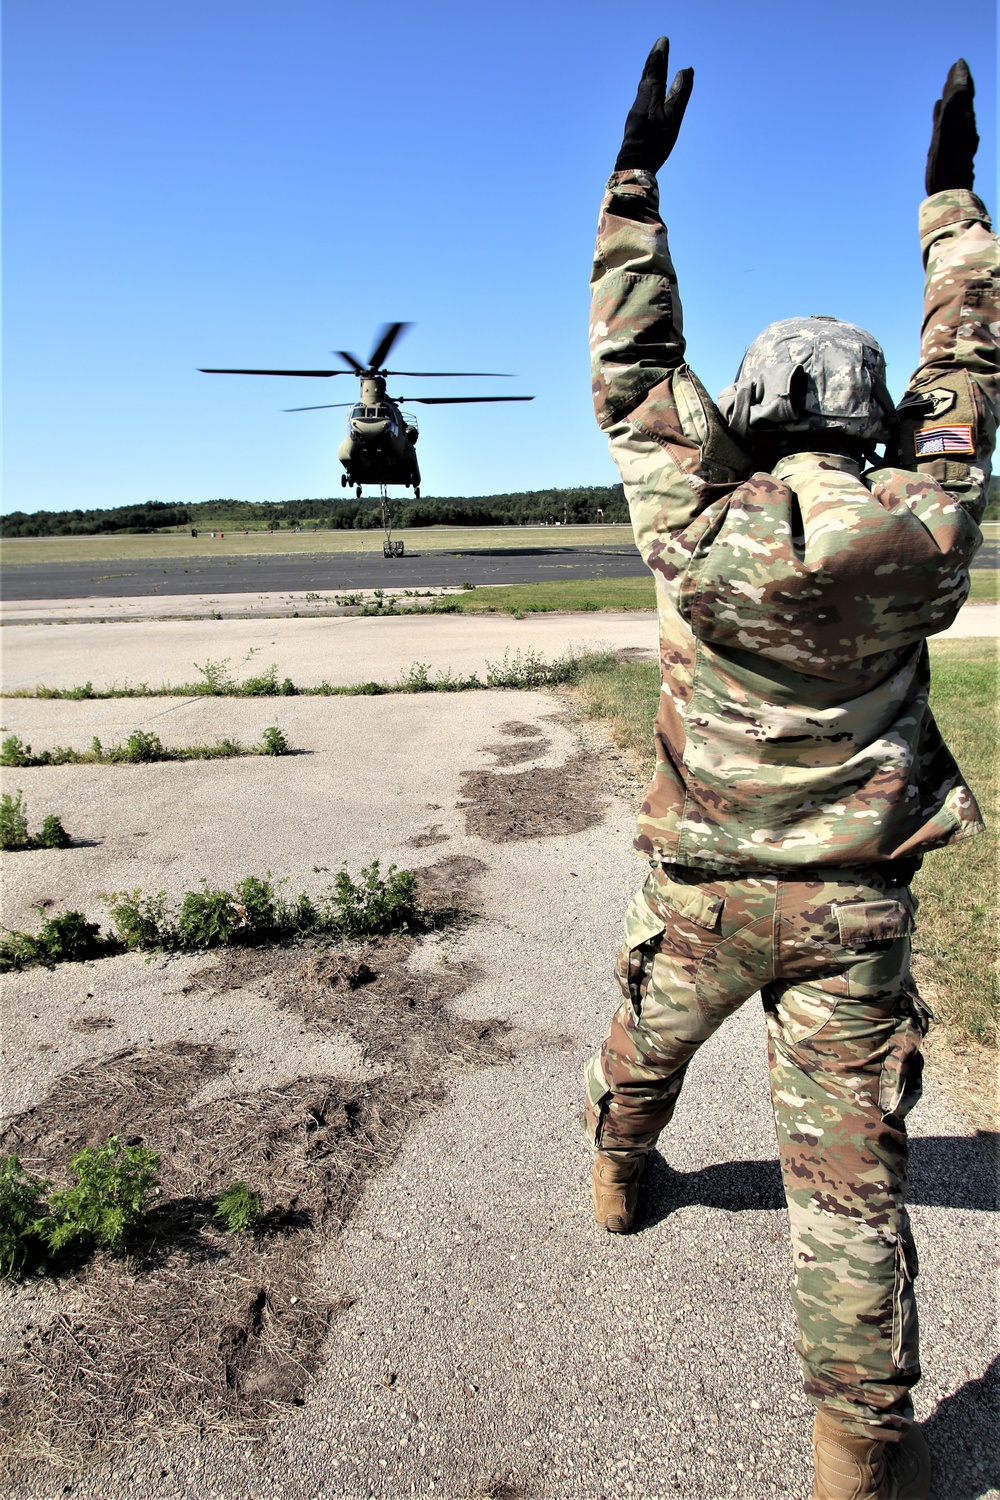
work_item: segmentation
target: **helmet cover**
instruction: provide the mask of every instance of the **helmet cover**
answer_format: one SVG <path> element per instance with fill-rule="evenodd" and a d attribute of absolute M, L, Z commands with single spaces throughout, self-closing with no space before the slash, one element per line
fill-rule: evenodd
<path fill-rule="evenodd" d="M 893 404 L 885 384 L 885 357 L 879 344 L 866 330 L 831 317 L 818 315 L 777 321 L 764 329 L 747 350 L 734 383 L 719 394 L 718 407 L 731 430 L 740 439 L 754 433 L 780 431 L 784 433 L 835 432 L 869 444 L 887 441 Z"/>

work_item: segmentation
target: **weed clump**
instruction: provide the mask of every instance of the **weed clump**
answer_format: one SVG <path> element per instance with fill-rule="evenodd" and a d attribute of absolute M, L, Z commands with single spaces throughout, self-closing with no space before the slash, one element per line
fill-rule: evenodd
<path fill-rule="evenodd" d="M 229 1233 L 240 1233 L 253 1229 L 259 1222 L 263 1215 L 262 1201 L 259 1194 L 251 1190 L 245 1182 L 238 1181 L 217 1196 L 214 1206 L 214 1216 Z"/>
<path fill-rule="evenodd" d="M 0 1278 L 19 1277 L 37 1261 L 40 1249 L 38 1229 L 43 1214 L 42 1197 L 50 1185 L 48 1181 L 25 1172 L 16 1154 L 0 1161 Z"/>
<path fill-rule="evenodd" d="M 158 1184 L 156 1173 L 160 1158 L 157 1153 L 138 1145 L 123 1146 L 117 1136 L 110 1136 L 103 1147 L 83 1149 L 71 1159 L 70 1168 L 78 1180 L 71 1188 L 51 1194 L 48 1200 L 49 1213 L 39 1221 L 39 1230 L 51 1250 L 57 1252 L 76 1242 L 87 1248 L 98 1246 L 121 1252 L 138 1227 L 145 1211 L 148 1197 Z"/>
<path fill-rule="evenodd" d="M 69 910 L 43 920 L 37 934 L 9 930 L 0 940 L 0 973 L 27 967 L 71 961 L 80 961 L 116 951 L 118 945 L 102 937 L 99 924 L 88 922 L 82 912 Z"/>
<path fill-rule="evenodd" d="M 380 874 L 379 861 L 375 860 L 361 871 L 361 879 L 355 883 L 344 869 L 335 876 L 332 904 L 336 928 L 344 937 L 357 938 L 407 929 L 416 923 L 419 914 L 416 881 L 413 871 L 398 871 L 395 865 L 390 865 L 384 877 Z"/>
<path fill-rule="evenodd" d="M 99 893 L 111 920 L 111 931 L 102 934 L 99 924 L 89 923 L 79 911 L 68 911 L 44 920 L 37 934 L 10 930 L 0 937 L 0 972 L 133 951 L 200 951 L 233 944 L 256 944 L 321 934 L 351 939 L 417 929 L 438 918 L 420 906 L 414 873 L 391 865 L 383 876 L 377 859 L 363 869 L 356 881 L 342 868 L 324 894 L 314 897 L 304 891 L 292 898 L 282 896 L 269 875 L 244 877 L 229 890 L 214 887 L 203 881 L 198 889 L 185 892 L 177 909 L 170 906 L 163 890 L 151 896 L 137 889 Z"/>
<path fill-rule="evenodd" d="M 69 846 L 71 839 L 57 815 L 49 814 L 44 817 L 40 832 L 32 836 L 29 832 L 26 807 L 21 789 L 17 789 L 13 797 L 5 792 L 0 798 L 0 849 L 9 851 L 37 848 L 60 848 Z"/>
<path fill-rule="evenodd" d="M 64 745 L 36 753 L 17 736 L 8 736 L 0 747 L 0 764 L 13 767 L 32 767 L 68 764 L 144 764 L 167 761 L 204 760 L 260 755 L 278 756 L 292 753 L 289 743 L 280 729 L 273 725 L 264 731 L 261 742 L 254 746 L 246 746 L 236 739 L 221 736 L 214 744 L 201 744 L 183 747 L 165 747 L 156 734 L 140 729 L 133 730 L 123 744 L 103 745 L 98 737 L 93 737 L 88 751 L 80 751 Z"/>
<path fill-rule="evenodd" d="M 359 684 L 333 685 L 326 681 L 312 687 L 300 687 L 287 677 L 279 681 L 274 663 L 265 672 L 236 681 L 228 675 L 228 661 L 208 662 L 198 668 L 202 678 L 195 683 L 127 686 L 113 686 L 103 690 L 75 688 L 61 690 L 40 686 L 30 690 L 17 690 L 9 696 L 47 698 L 136 698 L 174 696 L 233 696 L 237 697 L 304 696 L 356 696 L 421 691 L 473 691 L 485 688 L 526 689 L 578 682 L 586 671 L 600 668 L 614 661 L 609 653 L 568 654 L 550 662 L 534 651 L 516 652 L 497 663 L 487 662 L 487 678 L 485 682 L 475 673 L 461 678 L 448 671 L 431 678 L 425 664 L 415 663 L 394 683 L 371 681 Z M 463 607 L 456 596 L 440 596 L 421 612 L 459 613 Z M 363 606 L 361 614 L 381 615 L 397 613 L 393 600 L 375 599 L 372 604 Z M 169 752 L 169 758 L 193 758 L 186 752 Z M 338 602 L 348 604 L 360 601 L 360 596 L 349 596 Z M 24 764 L 56 763 L 31 760 Z M 514 610 L 519 619 L 525 612 Z M 236 753 L 254 753 L 251 749 Z"/>

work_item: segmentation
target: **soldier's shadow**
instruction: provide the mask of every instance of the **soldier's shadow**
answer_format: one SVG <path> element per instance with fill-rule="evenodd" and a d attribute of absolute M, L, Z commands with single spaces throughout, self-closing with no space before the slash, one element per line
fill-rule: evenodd
<path fill-rule="evenodd" d="M 697 1205 L 734 1212 L 748 1210 L 779 1210 L 786 1206 L 778 1161 L 773 1160 L 719 1162 L 703 1169 L 687 1172 L 669 1166 L 659 1152 L 653 1150 L 648 1157 L 643 1192 L 642 1228 L 651 1226 L 682 1207 Z M 972 1137 L 930 1136 L 911 1138 L 909 1203 L 918 1205 L 967 1210 L 994 1211 L 998 1208 L 997 1157 L 1000 1134 L 981 1131 Z"/>
<path fill-rule="evenodd" d="M 1000 1461 L 996 1444 L 996 1415 L 1000 1401 L 1000 1360 L 998 1356 L 981 1377 L 967 1382 L 951 1395 L 943 1399 L 922 1427 L 932 1456 L 933 1470 L 930 1500 L 975 1500 L 1000 1486 Z"/>

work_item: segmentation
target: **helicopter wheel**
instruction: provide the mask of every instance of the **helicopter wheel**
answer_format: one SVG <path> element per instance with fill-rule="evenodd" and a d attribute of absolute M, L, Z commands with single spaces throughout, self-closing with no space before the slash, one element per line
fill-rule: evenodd
<path fill-rule="evenodd" d="M 348 479 L 346 473 L 342 473 L 340 480 L 342 488 L 346 487 L 348 483 Z"/>
<path fill-rule="evenodd" d="M 362 494 L 362 487 L 359 483 L 355 488 L 356 498 L 360 499 Z"/>
<path fill-rule="evenodd" d="M 420 500 L 420 490 L 419 486 L 414 486 L 413 495 L 416 500 Z"/>

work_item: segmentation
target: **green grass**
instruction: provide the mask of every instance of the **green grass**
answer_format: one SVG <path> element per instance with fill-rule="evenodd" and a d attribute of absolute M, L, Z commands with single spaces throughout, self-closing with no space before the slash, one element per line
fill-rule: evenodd
<path fill-rule="evenodd" d="M 929 997 L 940 1022 L 952 1032 L 996 1049 L 1000 1024 L 1000 999 L 997 992 L 997 827 L 1000 814 L 997 773 L 997 642 L 991 638 L 930 642 L 933 667 L 932 705 L 940 726 L 979 802 L 989 829 L 986 834 L 928 855 L 913 885 L 922 904 L 915 947 L 922 980 L 928 980 Z M 641 776 L 653 773 L 652 728 L 659 697 L 659 668 L 656 662 L 601 663 L 582 669 L 576 692 L 586 716 L 605 721 L 616 744 L 627 751 Z"/>
<path fill-rule="evenodd" d="M 0 562 L 4 567 L 65 561 L 110 562 L 149 559 L 213 557 L 263 559 L 278 555 L 363 552 L 382 557 L 382 530 L 321 530 L 300 533 L 227 531 L 213 539 L 202 531 L 196 539 L 185 533 L 146 536 L 114 534 L 90 537 L 10 538 L 0 543 Z M 487 549 L 591 547 L 632 545 L 631 527 L 623 525 L 568 527 L 513 526 L 503 527 L 432 527 L 393 531 L 394 538 L 405 541 L 407 552 L 452 551 L 473 553 Z M 392 561 L 386 560 L 386 577 L 391 580 Z"/>
<path fill-rule="evenodd" d="M 519 585 L 478 587 L 445 597 L 442 602 L 448 612 L 524 614 L 542 612 L 578 612 L 652 610 L 656 609 L 655 586 L 651 574 L 633 578 L 575 579 Z M 437 612 L 433 604 L 426 612 Z"/>
<path fill-rule="evenodd" d="M 967 602 L 980 603 L 996 601 L 1000 595 L 1000 570 L 993 568 L 981 568 L 972 570 L 971 577 L 971 591 Z"/>

